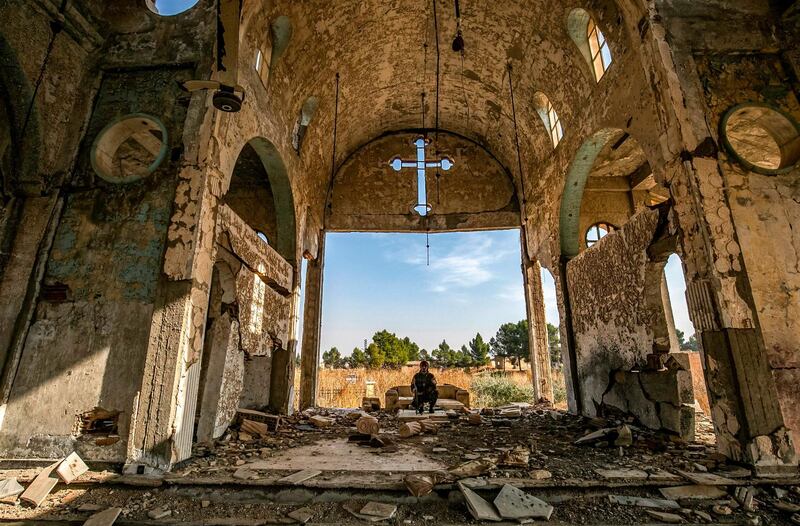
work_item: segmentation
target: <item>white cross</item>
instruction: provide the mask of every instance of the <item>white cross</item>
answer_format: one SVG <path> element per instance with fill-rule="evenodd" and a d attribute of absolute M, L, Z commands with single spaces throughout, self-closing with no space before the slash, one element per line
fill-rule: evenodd
<path fill-rule="evenodd" d="M 448 157 L 444 157 L 440 160 L 427 160 L 425 150 L 430 140 L 424 137 L 419 137 L 412 143 L 416 146 L 417 152 L 416 160 L 412 161 L 408 161 L 404 160 L 398 156 L 392 159 L 389 164 L 395 171 L 399 172 L 404 168 L 415 168 L 417 171 L 417 204 L 411 208 L 421 216 L 426 216 L 432 209 L 431 205 L 427 202 L 426 187 L 426 168 L 440 168 L 444 171 L 447 171 L 454 166 L 454 162 Z"/>

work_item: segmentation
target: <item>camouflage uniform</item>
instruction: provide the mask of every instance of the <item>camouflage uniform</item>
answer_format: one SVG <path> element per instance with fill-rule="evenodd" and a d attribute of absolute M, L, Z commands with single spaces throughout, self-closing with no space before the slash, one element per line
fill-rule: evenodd
<path fill-rule="evenodd" d="M 429 372 L 417 372 L 412 379 L 411 387 L 415 394 L 414 405 L 418 412 L 424 411 L 424 404 L 428 402 L 431 414 L 438 398 L 438 392 L 436 388 L 436 381 L 434 375 Z"/>

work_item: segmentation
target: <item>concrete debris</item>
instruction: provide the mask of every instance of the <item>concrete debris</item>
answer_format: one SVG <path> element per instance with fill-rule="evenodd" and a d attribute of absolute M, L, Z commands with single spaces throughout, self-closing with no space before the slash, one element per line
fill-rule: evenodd
<path fill-rule="evenodd" d="M 42 503 L 58 482 L 59 478 L 53 475 L 53 471 L 60 465 L 61 460 L 43 469 L 21 495 L 20 499 L 31 504 L 36 508 Z"/>
<path fill-rule="evenodd" d="M 719 516 L 730 516 L 733 512 L 729 506 L 720 504 L 712 505 L 712 512 Z"/>
<path fill-rule="evenodd" d="M 652 517 L 660 521 L 666 523 L 677 524 L 683 522 L 683 517 L 676 514 L 651 510 L 645 510 L 646 513 Z"/>
<path fill-rule="evenodd" d="M 269 432 L 269 428 L 267 424 L 263 422 L 259 422 L 244 418 L 240 425 L 240 430 L 252 436 L 260 437 L 263 436 L 267 436 Z"/>
<path fill-rule="evenodd" d="M 95 512 L 100 511 L 105 509 L 106 507 L 98 504 L 90 503 L 83 503 L 77 507 L 77 511 L 82 512 Z"/>
<path fill-rule="evenodd" d="M 352 501 L 347 501 L 349 502 L 344 503 L 342 507 L 351 514 L 358 519 L 370 522 L 378 522 L 386 519 L 382 517 L 375 516 L 363 514 L 362 515 L 361 511 L 363 507 L 356 502 Z"/>
<path fill-rule="evenodd" d="M 480 460 L 469 461 L 449 470 L 448 473 L 458 479 L 465 478 L 476 477 L 494 468 L 496 463 L 489 459 L 482 459 Z"/>
<path fill-rule="evenodd" d="M 334 419 L 318 415 L 314 415 L 309 418 L 309 422 L 314 426 L 318 428 L 327 428 L 331 427 L 335 423 Z"/>
<path fill-rule="evenodd" d="M 304 524 L 308 522 L 313 518 L 314 514 L 313 510 L 308 507 L 302 507 L 287 513 L 287 516 L 292 519 L 301 524 Z"/>
<path fill-rule="evenodd" d="M 676 501 L 671 500 L 619 495 L 609 495 L 609 499 L 611 503 L 616 504 L 659 509 L 680 509 L 680 505 Z"/>
<path fill-rule="evenodd" d="M 695 472 L 690 472 L 682 470 L 676 470 L 676 472 L 696 484 L 711 486 L 720 486 L 735 485 L 736 481 L 729 478 L 717 475 L 713 473 Z"/>
<path fill-rule="evenodd" d="M 148 511 L 147 515 L 151 519 L 155 520 L 159 520 L 168 517 L 172 515 L 172 511 L 164 507 L 160 507 L 153 510 Z"/>
<path fill-rule="evenodd" d="M 404 477 L 404 484 L 411 494 L 416 497 L 421 497 L 430 494 L 433 490 L 437 482 L 437 477 L 433 475 L 417 474 L 412 473 Z"/>
<path fill-rule="evenodd" d="M 710 513 L 700 510 L 695 509 L 691 511 L 695 516 L 699 517 L 702 520 L 707 523 L 711 523 L 714 520 Z"/>
<path fill-rule="evenodd" d="M 496 509 L 493 504 L 485 500 L 472 490 L 468 488 L 463 484 L 459 482 L 458 486 L 465 499 L 468 509 L 474 518 L 479 521 L 488 521 L 499 522 L 503 520 L 499 513 Z"/>
<path fill-rule="evenodd" d="M 678 500 L 685 499 L 716 499 L 724 497 L 727 493 L 715 486 L 695 485 L 680 486 L 663 488 L 659 490 L 664 497 L 668 499 Z"/>
<path fill-rule="evenodd" d="M 381 410 L 381 403 L 380 398 L 374 397 L 363 397 L 361 406 L 363 411 L 370 412 L 375 412 Z"/>
<path fill-rule="evenodd" d="M 84 522 L 84 526 L 111 526 L 117 519 L 121 513 L 122 509 L 118 507 L 112 507 L 94 514 L 89 519 Z"/>
<path fill-rule="evenodd" d="M 644 480 L 649 479 L 649 474 L 644 470 L 629 468 L 624 468 L 620 469 L 595 469 L 594 471 L 602 477 L 608 479 Z"/>
<path fill-rule="evenodd" d="M 279 479 L 277 483 L 288 484 L 299 484 L 317 476 L 321 474 L 323 471 L 315 470 L 308 469 L 306 470 L 302 470 L 295 473 L 286 477 Z"/>
<path fill-rule="evenodd" d="M 591 445 L 603 443 L 617 447 L 627 447 L 632 445 L 633 441 L 632 431 L 628 425 L 623 425 L 615 428 L 603 428 L 585 435 L 574 442 L 575 445 Z"/>
<path fill-rule="evenodd" d="M 23 492 L 24 490 L 23 486 L 19 484 L 16 477 L 0 480 L 0 499 L 16 496 Z"/>
<path fill-rule="evenodd" d="M 89 470 L 88 466 L 84 462 L 77 453 L 73 452 L 62 461 L 56 469 L 56 472 L 63 481 L 68 484 Z"/>
<path fill-rule="evenodd" d="M 380 432 L 380 425 L 378 419 L 374 417 L 370 416 L 362 416 L 356 423 L 356 429 L 361 433 L 367 435 L 378 435 Z"/>
<path fill-rule="evenodd" d="M 392 518 L 395 514 L 397 510 L 397 506 L 383 503 L 370 501 L 360 510 L 360 514 L 378 518 L 380 520 L 387 520 Z"/>
<path fill-rule="evenodd" d="M 800 512 L 800 505 L 790 502 L 783 500 L 778 500 L 773 502 L 773 506 L 777 509 L 784 512 L 791 513 L 795 513 Z"/>
<path fill-rule="evenodd" d="M 549 470 L 538 469 L 536 470 L 532 470 L 527 473 L 530 479 L 537 480 L 544 480 L 552 478 L 552 474 Z"/>
<path fill-rule="evenodd" d="M 552 514 L 554 508 L 547 503 L 511 485 L 505 484 L 495 499 L 494 504 L 502 518 L 509 519 L 540 519 L 549 520 Z"/>
<path fill-rule="evenodd" d="M 484 423 L 484 420 L 482 416 L 478 413 L 470 413 L 468 416 L 468 422 L 473 425 L 480 425 Z"/>
<path fill-rule="evenodd" d="M 518 447 L 511 450 L 503 452 L 500 457 L 499 465 L 513 467 L 528 467 L 530 456 L 530 450 L 523 447 Z"/>
<path fill-rule="evenodd" d="M 276 432 L 280 429 L 282 422 L 282 417 L 279 415 L 273 415 L 251 409 L 239 408 L 236 413 L 236 421 L 240 422 L 245 419 L 255 422 L 263 423 L 267 425 L 269 431 Z"/>
<path fill-rule="evenodd" d="M 735 488 L 734 497 L 736 500 L 742 507 L 746 511 L 753 511 L 754 507 L 754 499 L 756 491 L 755 487 L 748 487 L 740 486 Z"/>

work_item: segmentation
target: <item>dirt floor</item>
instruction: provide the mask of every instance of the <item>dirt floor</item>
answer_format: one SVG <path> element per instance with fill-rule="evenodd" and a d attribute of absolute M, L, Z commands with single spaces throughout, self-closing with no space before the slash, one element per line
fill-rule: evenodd
<path fill-rule="evenodd" d="M 552 505 L 554 510 L 547 524 L 661 524 L 670 522 L 761 525 L 797 524 L 800 507 L 800 475 L 795 472 L 781 478 L 754 477 L 749 470 L 728 463 L 716 452 L 710 423 L 700 415 L 696 440 L 688 444 L 640 429 L 628 422 L 578 417 L 542 406 L 507 409 L 505 415 L 484 414 L 481 423 L 470 423 L 466 415 L 457 415 L 438 424 L 438 432 L 401 439 L 397 433 L 399 423 L 394 416 L 375 412 L 381 424 L 381 448 L 347 441 L 356 431 L 353 411 L 317 410 L 285 418 L 278 430 L 261 437 L 240 434 L 234 427 L 216 443 L 196 445 L 195 456 L 172 473 L 159 476 L 123 476 L 111 471 L 92 470 L 70 485 L 60 484 L 37 509 L 14 499 L 0 505 L 0 521 L 39 520 L 81 523 L 97 511 L 112 507 L 122 508 L 117 524 L 133 523 L 262 524 L 297 524 L 288 514 L 302 508 L 311 524 L 365 524 L 346 508 L 358 511 L 370 500 L 397 506 L 396 513 L 382 524 L 476 524 L 465 503 L 458 481 L 491 502 L 505 484 L 510 484 Z M 665 500 L 660 490 L 693 484 L 692 480 L 710 473 L 723 477 L 691 489 L 692 493 L 718 492 L 711 498 L 680 498 L 675 509 L 659 509 L 611 502 L 615 495 Z M 412 496 L 403 479 L 411 473 L 430 475 L 437 482 L 433 492 L 421 497 Z M 575 441 L 599 429 L 619 429 L 625 425 L 632 433 L 616 431 L 600 440 L 577 446 Z M 38 469 L 4 470 L 2 478 L 16 476 L 24 485 L 36 475 Z M 279 480 L 304 469 L 322 472 L 296 485 Z M 329 427 L 316 428 L 307 418 L 313 415 L 330 417 Z M 742 494 L 752 487 L 752 502 Z M 653 516 L 648 511 L 668 513 Z"/>

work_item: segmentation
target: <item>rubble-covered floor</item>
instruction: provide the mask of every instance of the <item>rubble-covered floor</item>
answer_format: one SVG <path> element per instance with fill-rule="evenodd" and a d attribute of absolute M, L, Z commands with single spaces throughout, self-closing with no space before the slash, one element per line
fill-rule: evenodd
<path fill-rule="evenodd" d="M 394 515 L 384 524 L 475 524 L 456 482 L 459 481 L 491 502 L 505 483 L 515 486 L 555 507 L 548 524 L 662 524 L 679 518 L 683 523 L 748 524 L 797 524 L 800 510 L 800 478 L 796 472 L 780 478 L 754 477 L 748 470 L 727 463 L 715 451 L 710 423 L 700 414 L 696 441 L 683 444 L 627 424 L 632 433 L 631 445 L 612 445 L 613 438 L 576 446 L 573 442 L 600 428 L 614 428 L 626 422 L 581 418 L 541 406 L 522 409 L 519 417 L 485 415 L 481 424 L 470 423 L 466 415 L 440 423 L 436 434 L 423 434 L 402 440 L 397 434 L 398 422 L 393 416 L 379 413 L 382 447 L 346 442 L 355 433 L 354 420 L 346 411 L 320 410 L 285 418 L 278 430 L 260 438 L 238 433 L 234 428 L 214 444 L 196 445 L 194 457 L 170 474 L 155 477 L 122 476 L 110 471 L 91 471 L 69 485 L 59 484 L 42 505 L 34 509 L 18 501 L 0 504 L 0 520 L 53 520 L 82 522 L 94 512 L 114 506 L 123 509 L 117 523 L 288 524 L 296 522 L 288 515 L 302 507 L 311 518 L 309 524 L 355 524 L 364 523 L 345 508 L 359 509 L 370 500 L 398 506 Z M 708 477 L 708 473 L 723 477 L 724 485 L 691 487 L 688 494 L 719 493 L 710 499 L 679 498 L 677 509 L 646 508 L 639 505 L 612 503 L 612 496 L 645 497 L 664 500 L 661 489 L 692 485 L 697 476 Z M 411 496 L 403 479 L 410 473 L 429 473 L 438 482 L 433 492 L 420 498 Z M 294 486 L 278 480 L 301 470 L 317 470 L 322 472 Z M 4 477 L 17 476 L 24 486 L 38 470 L 5 470 Z M 308 424 L 309 415 L 328 416 L 321 429 Z M 754 488 L 752 505 L 746 497 L 747 488 Z M 615 440 L 626 444 L 625 435 Z"/>

